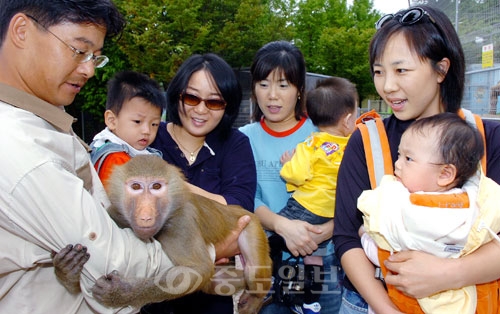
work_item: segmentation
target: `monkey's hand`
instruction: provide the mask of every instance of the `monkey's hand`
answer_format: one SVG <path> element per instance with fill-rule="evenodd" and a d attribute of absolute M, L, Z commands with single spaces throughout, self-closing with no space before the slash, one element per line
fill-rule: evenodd
<path fill-rule="evenodd" d="M 80 285 L 80 277 L 84 264 L 89 260 L 90 256 L 87 252 L 87 248 L 79 244 L 73 245 L 68 245 L 59 252 L 52 251 L 51 256 L 53 260 L 55 274 L 60 283 L 72 294 L 76 294 L 81 292 Z"/>
<path fill-rule="evenodd" d="M 98 302 L 108 307 L 122 307 L 130 305 L 137 305 L 135 301 L 138 293 L 134 287 L 134 284 L 124 281 L 116 270 L 109 274 L 101 277 L 96 282 L 96 283 L 92 289 L 92 295 Z"/>

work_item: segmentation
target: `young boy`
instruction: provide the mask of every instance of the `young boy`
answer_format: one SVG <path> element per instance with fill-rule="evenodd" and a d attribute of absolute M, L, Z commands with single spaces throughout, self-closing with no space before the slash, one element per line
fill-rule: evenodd
<path fill-rule="evenodd" d="M 493 181 L 479 174 L 479 163 L 484 153 L 483 139 L 479 132 L 456 114 L 445 113 L 417 120 L 403 134 L 399 147 L 399 156 L 395 164 L 395 176 L 384 176 L 379 187 L 362 193 L 358 200 L 358 208 L 364 213 L 364 225 L 360 230 L 363 247 L 367 255 L 374 264 L 382 267 L 388 252 L 407 250 L 420 250 L 442 257 L 456 258 L 470 253 L 493 238 L 500 229 L 500 214 L 496 212 L 497 200 L 492 196 L 500 194 L 500 187 Z M 442 292 L 427 298 L 419 299 L 416 308 L 399 309 L 405 312 L 420 313 L 475 313 L 477 300 L 475 285 L 456 290 Z M 389 296 L 396 299 L 395 289 L 389 289 Z"/>
<path fill-rule="evenodd" d="M 302 143 L 298 144 L 293 154 L 285 152 L 281 159 L 283 166 L 280 173 L 287 185 L 287 190 L 293 193 L 286 206 L 278 214 L 288 218 L 300 220 L 315 224 L 322 224 L 333 218 L 334 214 L 336 179 L 345 146 L 355 126 L 356 115 L 358 100 L 358 95 L 355 85 L 346 79 L 337 77 L 333 77 L 318 82 L 315 88 L 307 93 L 306 102 L 307 113 L 314 125 L 318 128 L 319 132 L 314 132 Z M 321 308 L 318 302 L 321 291 L 321 279 L 323 272 L 322 256 L 326 254 L 327 240 L 319 245 L 317 250 L 311 255 L 304 257 L 306 280 L 310 285 L 305 284 L 304 299 L 304 305 L 294 305 L 291 310 L 295 313 L 319 313 Z M 271 244 L 281 240 L 279 235 L 273 234 L 270 238 Z"/>
<path fill-rule="evenodd" d="M 104 116 L 106 128 L 95 136 L 91 145 L 91 159 L 105 187 L 113 166 L 123 164 L 136 155 L 145 154 L 157 154 L 161 157 L 161 152 L 148 146 L 152 143 L 156 136 L 161 119 L 162 112 L 165 107 L 165 98 L 157 82 L 143 74 L 131 71 L 124 71 L 116 74 L 108 83 L 106 109 Z"/>

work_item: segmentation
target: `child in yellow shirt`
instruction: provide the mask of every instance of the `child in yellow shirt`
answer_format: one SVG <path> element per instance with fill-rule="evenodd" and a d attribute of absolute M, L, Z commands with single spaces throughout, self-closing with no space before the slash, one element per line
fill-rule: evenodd
<path fill-rule="evenodd" d="M 318 128 L 318 132 L 314 132 L 303 142 L 298 144 L 293 153 L 285 152 L 281 158 L 282 168 L 280 174 L 286 182 L 288 191 L 293 193 L 286 205 L 278 214 L 287 218 L 300 220 L 315 224 L 322 224 L 333 218 L 334 214 L 336 182 L 339 167 L 343 156 L 343 152 L 350 135 L 354 131 L 358 101 L 358 95 L 355 85 L 346 79 L 337 77 L 331 77 L 318 82 L 315 88 L 307 93 L 306 102 L 307 113 L 314 125 Z M 295 313 L 319 313 L 321 308 L 318 302 L 321 291 L 321 278 L 323 271 L 322 256 L 326 255 L 326 247 L 329 241 L 325 241 L 319 245 L 317 250 L 313 254 L 304 257 L 305 279 L 306 284 L 304 288 L 304 305 L 295 305 L 290 309 Z M 279 235 L 273 234 L 270 238 L 270 244 L 279 243 L 284 248 L 283 241 Z"/>

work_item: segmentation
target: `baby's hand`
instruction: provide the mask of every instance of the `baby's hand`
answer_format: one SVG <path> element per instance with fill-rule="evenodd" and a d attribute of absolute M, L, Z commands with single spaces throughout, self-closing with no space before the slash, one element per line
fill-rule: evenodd
<path fill-rule="evenodd" d="M 289 161 L 291 159 L 295 152 L 295 149 L 291 150 L 293 151 L 285 151 L 282 156 L 281 155 L 280 161 L 282 165 Z"/>
<path fill-rule="evenodd" d="M 366 232 L 364 228 L 364 224 L 363 226 L 362 224 L 358 231 L 358 234 L 360 238 L 364 235 L 363 234 L 367 233 Z"/>

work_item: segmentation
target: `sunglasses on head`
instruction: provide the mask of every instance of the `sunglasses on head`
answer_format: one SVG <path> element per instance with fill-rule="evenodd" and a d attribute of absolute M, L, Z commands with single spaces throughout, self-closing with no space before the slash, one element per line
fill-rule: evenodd
<path fill-rule="evenodd" d="M 187 93 L 183 93 L 180 95 L 181 101 L 182 99 L 183 104 L 190 106 L 196 106 L 203 101 L 204 102 L 206 107 L 210 110 L 224 110 L 227 104 L 225 100 L 221 99 L 205 99 L 198 97 L 198 96 Z"/>
<path fill-rule="evenodd" d="M 435 26 L 437 22 L 430 16 L 428 12 L 423 9 L 419 7 L 415 7 L 410 9 L 403 13 L 392 14 L 388 14 L 381 17 L 375 24 L 376 31 L 382 28 L 385 23 L 393 19 L 397 19 L 398 22 L 402 25 L 412 25 L 420 21 L 425 15 Z"/>

